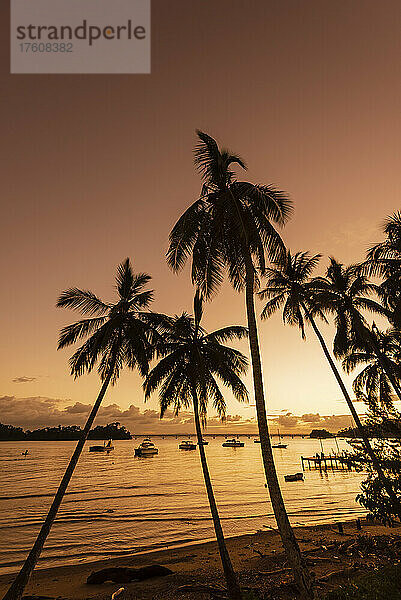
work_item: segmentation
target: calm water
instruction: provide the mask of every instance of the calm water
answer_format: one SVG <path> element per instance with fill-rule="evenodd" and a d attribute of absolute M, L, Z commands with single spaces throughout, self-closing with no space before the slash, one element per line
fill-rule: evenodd
<path fill-rule="evenodd" d="M 114 442 L 115 450 L 110 455 L 92 454 L 85 448 L 39 563 L 41 567 L 101 559 L 174 544 L 213 538 L 213 531 L 197 451 L 189 452 L 177 450 L 180 439 L 153 437 L 160 455 L 150 458 L 134 458 L 133 449 L 141 440 Z M 27 553 L 38 531 L 74 447 L 75 442 L 1 442 L 0 447 L 0 573 L 16 571 Z M 225 533 L 229 536 L 254 532 L 266 525 L 274 526 L 274 521 L 261 467 L 260 446 L 244 435 L 245 448 L 223 448 L 221 437 L 206 436 L 210 443 L 205 447 Z M 284 483 L 283 475 L 300 471 L 300 455 L 309 456 L 321 450 L 318 440 L 292 439 L 286 450 L 274 449 L 276 463 L 288 511 L 292 524 L 312 524 L 356 516 L 364 512 L 355 501 L 362 475 L 348 472 L 327 473 L 305 472 L 305 482 Z M 335 440 L 324 440 L 324 452 L 335 451 Z M 339 440 L 340 449 L 350 448 L 345 441 Z M 29 447 L 30 455 L 23 457 L 20 452 Z"/>

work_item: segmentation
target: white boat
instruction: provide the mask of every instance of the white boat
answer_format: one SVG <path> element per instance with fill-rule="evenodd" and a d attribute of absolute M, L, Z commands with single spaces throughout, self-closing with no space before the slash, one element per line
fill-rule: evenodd
<path fill-rule="evenodd" d="M 152 456 L 158 454 L 158 450 L 150 439 L 151 438 L 145 438 L 140 445 L 136 448 L 135 447 L 134 454 L 136 456 Z"/>
<path fill-rule="evenodd" d="M 195 450 L 197 447 L 195 443 L 190 440 L 183 440 L 179 445 L 179 449 L 186 450 Z"/>
<path fill-rule="evenodd" d="M 230 439 L 228 439 L 224 442 L 222 444 L 223 447 L 244 447 L 244 442 L 234 438 Z"/>
<path fill-rule="evenodd" d="M 202 439 L 199 443 L 198 441 L 198 445 L 207 445 L 210 443 L 206 440 Z"/>
<path fill-rule="evenodd" d="M 114 450 L 114 446 L 112 444 L 112 440 L 110 439 L 106 445 L 106 440 L 102 446 L 100 445 L 90 446 L 89 448 L 89 452 L 104 452 L 108 453 L 113 450 Z"/>

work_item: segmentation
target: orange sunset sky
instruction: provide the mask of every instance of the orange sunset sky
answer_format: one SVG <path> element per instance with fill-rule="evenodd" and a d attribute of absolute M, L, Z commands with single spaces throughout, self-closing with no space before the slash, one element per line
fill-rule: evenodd
<path fill-rule="evenodd" d="M 170 272 L 164 260 L 169 230 L 185 208 L 197 197 L 201 183 L 191 160 L 196 128 L 203 129 L 243 157 L 249 166 L 249 181 L 274 184 L 290 193 L 296 210 L 282 237 L 291 249 L 323 253 L 322 273 L 329 254 L 346 263 L 361 260 L 367 247 L 380 239 L 380 226 L 385 217 L 400 208 L 400 12 L 397 0 L 262 0 L 258 1 L 226 0 L 152 0 L 152 75 L 9 75 L 9 2 L 1 1 L 1 145 L 2 151 L 1 276 L 0 421 L 26 427 L 75 423 L 81 425 L 100 385 L 96 373 L 74 382 L 68 371 L 68 352 L 56 352 L 58 330 L 74 318 L 74 314 L 54 308 L 58 294 L 70 285 L 90 289 L 106 299 L 112 298 L 115 266 L 129 255 L 136 270 L 151 273 L 156 299 L 152 308 L 169 314 L 191 309 L 192 291 L 187 271 L 177 277 Z M 259 327 L 269 412 L 284 431 L 308 431 L 317 424 L 335 430 L 351 422 L 335 382 L 312 335 L 303 343 L 297 330 L 283 326 L 278 315 Z M 144 407 L 139 376 L 126 372 L 107 396 L 98 423 L 118 419 L 134 432 L 190 430 L 190 415 L 158 423 L 156 397 Z M 226 286 L 206 309 L 205 326 L 210 329 L 230 324 L 245 324 L 244 299 Z M 226 429 L 257 431 L 252 423 L 254 407 L 240 406 L 227 395 L 229 419 Z M 332 328 L 321 328 L 330 339 Z"/>

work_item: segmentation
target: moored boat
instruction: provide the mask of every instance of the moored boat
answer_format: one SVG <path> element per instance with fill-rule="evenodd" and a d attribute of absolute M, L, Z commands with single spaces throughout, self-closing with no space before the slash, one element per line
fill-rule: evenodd
<path fill-rule="evenodd" d="M 254 441 L 254 443 L 260 443 L 260 439 L 259 438 L 255 438 Z"/>
<path fill-rule="evenodd" d="M 206 440 L 202 439 L 199 443 L 198 441 L 198 445 L 207 445 L 210 443 Z"/>
<path fill-rule="evenodd" d="M 287 448 L 288 444 L 286 444 L 280 441 L 282 436 L 280 434 L 279 429 L 277 434 L 278 436 L 278 440 L 279 440 L 276 444 L 272 444 L 272 448 L 278 448 L 283 449 Z"/>
<path fill-rule="evenodd" d="M 190 440 L 183 440 L 179 445 L 179 449 L 186 450 L 195 450 L 197 446 L 196 445 L 195 443 Z"/>
<path fill-rule="evenodd" d="M 89 448 L 89 452 L 105 452 L 107 453 L 113 450 L 114 450 L 114 446 L 112 444 L 112 440 L 110 439 L 106 445 L 106 441 L 105 440 L 103 445 L 98 445 L 90 446 Z"/>
<path fill-rule="evenodd" d="M 300 472 L 293 474 L 285 475 L 284 478 L 286 482 L 301 481 L 303 481 L 304 476 L 302 472 Z"/>
<path fill-rule="evenodd" d="M 244 442 L 234 438 L 230 439 L 228 439 L 224 442 L 222 444 L 223 447 L 244 447 Z"/>
<path fill-rule="evenodd" d="M 142 442 L 134 451 L 134 455 L 137 456 L 143 457 L 144 456 L 152 456 L 158 454 L 158 450 L 150 439 L 151 438 L 145 438 Z"/>

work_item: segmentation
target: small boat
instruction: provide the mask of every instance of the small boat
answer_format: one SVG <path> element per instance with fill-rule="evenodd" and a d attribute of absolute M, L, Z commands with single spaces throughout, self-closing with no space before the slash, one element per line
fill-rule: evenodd
<path fill-rule="evenodd" d="M 195 450 L 197 447 L 195 443 L 190 440 L 183 440 L 179 445 L 179 449 L 186 450 Z"/>
<path fill-rule="evenodd" d="M 254 441 L 254 443 L 261 443 L 259 438 L 255 438 Z"/>
<path fill-rule="evenodd" d="M 198 441 L 198 445 L 207 445 L 210 443 L 206 440 L 202 439 L 199 443 Z"/>
<path fill-rule="evenodd" d="M 280 441 L 281 437 L 279 430 L 278 431 L 278 438 L 279 440 L 277 444 L 272 444 L 272 448 L 278 448 L 283 449 L 287 448 L 288 444 L 286 444 Z"/>
<path fill-rule="evenodd" d="M 284 478 L 286 482 L 301 481 L 303 481 L 304 476 L 302 472 L 300 472 L 293 474 L 285 475 Z"/>
<path fill-rule="evenodd" d="M 150 439 L 151 438 L 145 438 L 142 442 L 134 451 L 134 455 L 137 456 L 143 457 L 144 456 L 152 456 L 158 454 L 158 450 Z"/>
<path fill-rule="evenodd" d="M 244 447 L 244 442 L 234 438 L 230 439 L 228 439 L 224 442 L 222 444 L 223 447 Z"/>
<path fill-rule="evenodd" d="M 113 450 L 114 450 L 114 446 L 112 446 L 112 441 L 111 439 L 106 443 L 105 441 L 103 445 L 99 445 L 91 446 L 89 448 L 89 452 L 100 452 L 100 453 L 104 452 L 108 453 Z"/>

